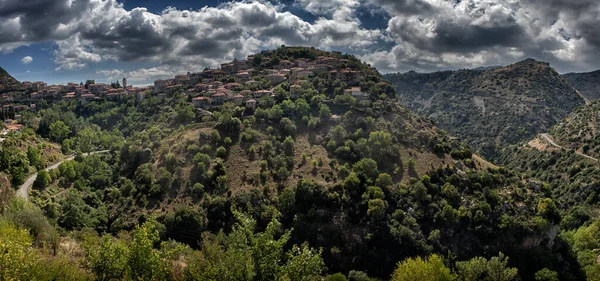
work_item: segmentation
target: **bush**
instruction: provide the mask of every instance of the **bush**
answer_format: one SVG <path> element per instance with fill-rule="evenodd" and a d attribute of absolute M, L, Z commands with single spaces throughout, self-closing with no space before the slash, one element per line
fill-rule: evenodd
<path fill-rule="evenodd" d="M 328 275 L 325 279 L 325 281 L 348 281 L 348 279 L 341 273 L 335 273 L 337 274 Z"/>
<path fill-rule="evenodd" d="M 451 272 L 449 268 L 445 266 L 442 260 L 439 256 L 434 254 L 425 259 L 418 257 L 415 259 L 407 259 L 399 263 L 392 275 L 391 281 L 408 281 L 421 280 L 444 281 L 451 281 L 455 279 L 455 277 Z"/>
<path fill-rule="evenodd" d="M 216 154 L 215 152 L 216 157 L 222 158 L 226 158 L 225 157 L 227 153 L 227 151 L 225 147 L 221 146 L 218 149 L 217 147 Z"/>
<path fill-rule="evenodd" d="M 34 187 L 37 188 L 42 189 L 48 187 L 51 182 L 51 178 L 49 172 L 45 171 L 47 170 L 42 170 L 40 171 L 39 171 L 35 181 L 34 182 Z"/>

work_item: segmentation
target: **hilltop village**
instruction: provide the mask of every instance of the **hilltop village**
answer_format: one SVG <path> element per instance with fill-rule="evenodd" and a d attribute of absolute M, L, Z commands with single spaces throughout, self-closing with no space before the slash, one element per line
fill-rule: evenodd
<path fill-rule="evenodd" d="M 331 83 L 336 82 L 344 87 L 343 95 L 354 98 L 356 106 L 369 106 L 371 102 L 368 92 L 360 87 L 366 76 L 359 66 L 339 53 L 330 53 L 336 56 L 319 56 L 312 58 L 301 58 L 281 60 L 261 53 L 257 56 L 249 56 L 244 60 L 235 59 L 228 63 L 221 64 L 219 69 L 206 68 L 203 71 L 178 75 L 173 78 L 154 81 L 154 86 L 134 87 L 128 84 L 127 79 L 123 78 L 122 83 L 102 84 L 89 80 L 84 83 L 69 83 L 65 85 L 48 85 L 43 82 L 21 82 L 14 92 L 0 95 L 0 101 L 3 105 L 2 116 L 7 128 L 4 133 L 21 130 L 22 126 L 13 121 L 19 119 L 21 110 L 36 110 L 36 101 L 76 100 L 82 103 L 86 103 L 94 99 L 103 99 L 117 101 L 132 94 L 139 103 L 152 93 L 161 99 L 182 91 L 197 110 L 203 111 L 231 102 L 246 109 L 245 114 L 252 114 L 264 96 L 274 96 L 278 86 L 285 84 L 285 90 L 289 92 L 289 97 L 295 99 L 301 96 L 305 90 L 311 87 L 312 83 L 308 78 L 319 77 Z"/>

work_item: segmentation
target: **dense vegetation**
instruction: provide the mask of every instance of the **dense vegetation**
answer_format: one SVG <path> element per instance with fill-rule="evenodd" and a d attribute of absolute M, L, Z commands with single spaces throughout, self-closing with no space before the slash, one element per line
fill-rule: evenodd
<path fill-rule="evenodd" d="M 57 169 L 38 173 L 30 204 L 6 199 L 0 222 L 0 259 L 11 262 L 0 264 L 0 279 L 83 280 L 369 280 L 379 279 L 408 280 L 578 280 L 596 269 L 590 258 L 596 244 L 585 236 L 598 234 L 582 222 L 557 236 L 560 222 L 567 220 L 553 192 L 540 181 L 523 180 L 520 175 L 479 159 L 468 147 L 436 128 L 429 120 L 415 115 L 395 100 L 395 91 L 376 71 L 352 57 L 305 48 L 282 48 L 255 56 L 257 67 L 271 61 L 329 55 L 348 58 L 348 67 L 364 71 L 366 79 L 359 84 L 373 102 L 371 107 L 360 107 L 342 91 L 349 85 L 317 75 L 302 82 L 302 94 L 293 98 L 286 82 L 275 87 L 273 96 L 263 97 L 254 113 L 230 103 L 204 111 L 195 111 L 183 88 L 162 98 L 151 92 L 140 102 L 129 96 L 117 101 L 98 99 L 85 103 L 74 101 L 39 103 L 40 112 L 22 117 L 29 130 L 11 138 L 43 138 L 60 144 L 64 154 L 74 153 L 76 157 L 59 165 Z M 2 168 L 14 182 L 10 164 Z M 32 171 L 41 169 L 29 160 L 27 168 Z M 87 156 L 82 153 L 100 150 L 110 151 Z M 3 183 L 1 191 L 7 190 L 8 178 Z"/>
<path fill-rule="evenodd" d="M 600 99 L 600 71 L 593 71 L 595 72 L 583 73 L 569 73 L 563 75 L 564 79 L 566 80 L 584 96 L 591 101 L 595 101 Z"/>
<path fill-rule="evenodd" d="M 549 132 L 553 137 L 556 143 L 562 146 L 576 150 L 596 158 L 600 157 L 600 136 L 599 132 L 600 124 L 600 118 L 599 114 L 600 110 L 600 101 L 596 101 L 585 106 L 577 108 L 564 120 L 552 128 Z"/>
<path fill-rule="evenodd" d="M 413 72 L 402 74 L 389 74 L 384 77 L 392 82 L 398 92 L 400 101 L 411 109 L 434 120 L 438 126 L 452 134 L 463 139 L 479 153 L 491 160 L 495 160 L 499 151 L 506 146 L 530 139 L 538 133 L 545 132 L 553 125 L 565 117 L 573 109 L 584 104 L 584 99 L 553 69 L 547 64 L 529 59 L 518 63 L 504 67 L 485 70 L 462 70 L 420 74 Z"/>

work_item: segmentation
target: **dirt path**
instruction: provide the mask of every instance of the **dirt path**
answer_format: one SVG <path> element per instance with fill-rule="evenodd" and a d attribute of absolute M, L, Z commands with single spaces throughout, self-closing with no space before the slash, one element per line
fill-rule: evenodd
<path fill-rule="evenodd" d="M 554 146 L 561 149 L 566 150 L 565 148 L 555 143 L 549 134 L 545 133 L 544 133 L 540 136 L 544 139 L 553 146 Z M 600 161 L 599 159 L 595 158 L 579 152 L 575 151 L 575 153 L 581 156 L 597 162 Z"/>
<path fill-rule="evenodd" d="M 36 174 L 31 175 L 20 187 L 16 192 L 17 196 L 22 198 L 26 201 L 30 200 L 29 199 L 29 191 L 34 183 L 38 173 L 34 173 Z M 66 161 L 73 160 L 75 156 L 71 156 L 59 162 L 47 167 L 45 170 L 48 171 L 55 169 L 61 164 Z M 97 151 L 89 153 L 84 153 L 83 156 L 87 156 L 102 153 L 106 153 L 110 151 L 108 150 L 104 150 L 100 151 Z"/>

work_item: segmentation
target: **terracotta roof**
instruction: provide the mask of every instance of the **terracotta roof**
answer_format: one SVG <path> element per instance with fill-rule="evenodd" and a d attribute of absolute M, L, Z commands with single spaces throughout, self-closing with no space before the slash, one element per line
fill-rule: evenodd
<path fill-rule="evenodd" d="M 235 94 L 234 98 L 244 98 L 244 96 L 240 94 L 236 95 Z"/>
<path fill-rule="evenodd" d="M 217 94 L 212 95 L 212 97 L 221 97 L 225 96 L 225 94 L 221 92 L 219 93 L 215 93 Z"/>

